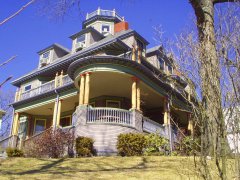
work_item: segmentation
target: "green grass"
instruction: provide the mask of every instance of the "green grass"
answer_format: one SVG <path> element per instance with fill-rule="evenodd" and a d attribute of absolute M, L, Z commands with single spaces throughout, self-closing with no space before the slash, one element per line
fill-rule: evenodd
<path fill-rule="evenodd" d="M 5 160 L 0 160 L 0 179 L 22 179 L 26 180 L 33 179 L 81 179 L 110 179 L 114 180 L 139 179 L 147 179 L 173 180 L 182 179 L 199 179 L 197 170 L 194 167 L 194 162 L 192 157 L 175 157 L 153 156 L 149 156 L 145 157 L 100 157 L 86 158 L 46 159 L 24 158 L 9 158 Z"/>

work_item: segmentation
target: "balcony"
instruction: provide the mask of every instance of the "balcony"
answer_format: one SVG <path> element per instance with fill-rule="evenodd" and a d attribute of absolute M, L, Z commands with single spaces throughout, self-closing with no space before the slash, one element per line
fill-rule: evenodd
<path fill-rule="evenodd" d="M 69 76 L 68 75 L 62 76 L 61 75 L 54 78 L 56 79 L 43 84 L 40 86 L 36 88 L 34 88 L 24 92 L 18 91 L 16 92 L 15 101 L 15 102 L 27 99 L 38 95 L 43 94 L 50 91 L 62 86 L 64 86 L 68 84 L 73 83 L 73 82 Z"/>
<path fill-rule="evenodd" d="M 86 19 L 87 20 L 95 16 L 99 16 L 97 15 L 101 16 L 114 17 L 115 17 L 121 21 L 124 21 L 124 18 L 117 14 L 114 8 L 114 10 L 103 10 L 99 8 L 97 10 L 89 14 L 87 12 Z"/>
<path fill-rule="evenodd" d="M 87 107 L 86 112 L 86 116 L 82 113 L 86 110 L 80 108 L 76 110 L 73 114 L 72 119 L 72 125 L 76 127 L 84 125 L 107 125 L 124 126 L 130 128 L 138 129 L 139 131 L 139 127 L 143 131 L 149 133 L 156 133 L 160 136 L 169 139 L 169 126 L 165 126 L 154 121 L 144 116 L 140 113 L 140 117 L 139 115 L 137 119 L 136 117 L 136 113 L 134 111 L 116 108 L 102 107 L 96 107 L 94 108 L 90 106 L 91 107 Z M 171 137 L 174 142 L 177 142 L 176 133 L 176 131 L 175 133 L 171 127 Z M 79 122 L 83 121 L 86 123 Z"/>

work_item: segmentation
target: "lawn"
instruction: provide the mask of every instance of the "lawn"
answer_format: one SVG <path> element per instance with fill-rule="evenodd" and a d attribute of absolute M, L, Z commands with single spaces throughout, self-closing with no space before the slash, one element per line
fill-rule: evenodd
<path fill-rule="evenodd" d="M 194 162 L 192 157 L 175 157 L 153 156 L 149 156 L 145 157 L 99 157 L 87 158 L 45 159 L 23 158 L 9 158 L 5 160 L 0 160 L 0 179 L 22 179 L 26 180 L 33 179 L 81 179 L 110 179 L 114 180 L 137 179 L 159 179 L 163 180 L 192 179 L 197 179 L 197 172 L 194 167 Z"/>

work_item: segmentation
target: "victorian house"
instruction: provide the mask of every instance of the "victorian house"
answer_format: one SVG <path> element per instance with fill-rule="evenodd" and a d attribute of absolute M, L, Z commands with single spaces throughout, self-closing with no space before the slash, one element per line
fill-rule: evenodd
<path fill-rule="evenodd" d="M 122 133 L 136 132 L 151 133 L 156 132 L 174 142 L 179 129 L 193 130 L 190 118 L 191 109 L 188 100 L 192 95 L 187 80 L 183 78 L 174 64 L 174 58 L 164 53 L 164 49 L 160 46 L 147 49 L 149 42 L 136 31 L 129 28 L 129 24 L 114 10 L 103 10 L 99 9 L 87 15 L 82 24 L 82 30 L 70 36 L 73 45 L 70 50 L 58 44 L 53 44 L 39 51 L 39 63 L 36 69 L 13 81 L 12 84 L 18 88 L 13 105 L 14 109 L 14 115 L 9 143 L 13 146 L 23 147 L 26 142 L 39 135 L 51 127 L 68 129 L 72 128 L 77 136 L 85 136 L 94 138 L 94 146 L 98 153 L 116 153 L 117 136 Z"/>

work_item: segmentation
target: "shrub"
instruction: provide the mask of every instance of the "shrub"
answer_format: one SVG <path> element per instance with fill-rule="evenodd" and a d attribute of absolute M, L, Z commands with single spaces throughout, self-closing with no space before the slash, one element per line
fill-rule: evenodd
<path fill-rule="evenodd" d="M 10 147 L 6 149 L 7 156 L 10 157 L 23 157 L 24 155 L 23 151 L 19 149 L 15 148 L 10 148 Z"/>
<path fill-rule="evenodd" d="M 199 148 L 200 142 L 201 141 L 197 138 L 193 139 L 191 136 L 187 136 L 185 137 L 181 140 L 179 148 L 179 152 L 183 155 L 187 155 L 188 156 L 196 154 L 199 152 L 200 152 L 200 146 Z"/>
<path fill-rule="evenodd" d="M 146 148 L 144 152 L 145 155 L 164 155 L 166 150 L 168 149 L 168 140 L 164 138 L 159 136 L 159 135 L 155 133 L 156 134 L 151 134 L 145 135 L 146 139 Z"/>
<path fill-rule="evenodd" d="M 80 136 L 81 137 L 76 138 L 76 152 L 79 157 L 89 157 L 95 155 L 95 152 L 93 146 L 94 140 L 92 138 Z"/>
<path fill-rule="evenodd" d="M 35 157 L 39 158 L 43 157 L 58 158 L 63 157 L 67 151 L 69 157 L 73 156 L 73 137 L 72 133 L 67 131 L 68 132 L 61 130 L 63 129 L 56 129 L 55 131 L 51 128 L 41 134 L 34 137 L 26 142 L 25 147 L 25 154 L 30 157 Z"/>
<path fill-rule="evenodd" d="M 142 134 L 133 133 L 130 133 L 126 134 L 120 134 L 118 137 L 117 146 L 118 154 L 122 156 L 138 156 L 143 154 L 144 150 L 146 147 L 146 139 L 144 135 Z"/>

